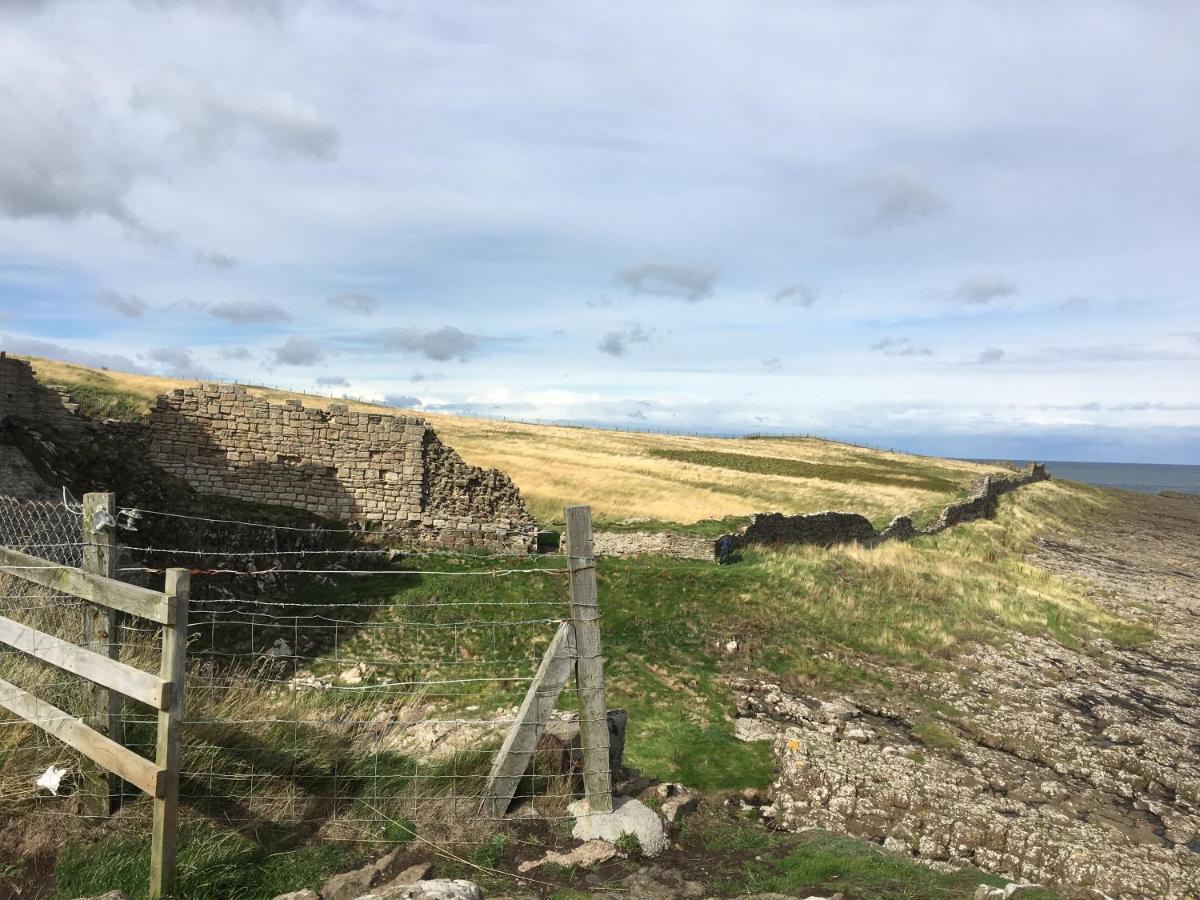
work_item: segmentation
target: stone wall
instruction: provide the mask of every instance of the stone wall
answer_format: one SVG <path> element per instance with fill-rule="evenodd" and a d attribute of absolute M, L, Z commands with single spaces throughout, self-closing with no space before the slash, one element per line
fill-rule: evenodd
<path fill-rule="evenodd" d="M 0 424 L 10 417 L 27 417 L 32 414 L 34 382 L 32 372 L 28 364 L 0 353 Z"/>
<path fill-rule="evenodd" d="M 336 404 L 327 411 L 304 408 L 297 400 L 275 405 L 236 386 L 204 385 L 195 389 L 178 389 L 159 399 L 149 421 L 149 459 L 163 470 L 186 481 L 199 492 L 300 509 L 335 520 L 359 522 L 367 528 L 386 530 L 411 543 L 526 551 L 533 549 L 537 528 L 510 479 L 501 472 L 469 466 L 419 417 L 355 412 Z"/>
<path fill-rule="evenodd" d="M 1026 484 L 1050 478 L 1043 464 L 1031 463 L 1021 472 L 1010 475 L 986 475 L 976 483 L 968 497 L 944 507 L 935 523 L 923 529 L 916 529 L 910 516 L 899 515 L 881 532 L 876 531 L 868 519 L 860 514 L 833 511 L 796 515 L 773 513 L 754 514 L 737 532 L 713 539 L 664 532 L 598 533 L 593 537 L 596 555 L 628 555 L 646 553 L 685 558 L 723 561 L 730 552 L 752 545 L 769 546 L 803 544 L 827 547 L 847 543 L 857 543 L 870 546 L 885 540 L 907 540 L 924 534 L 934 534 L 963 522 L 993 516 L 999 496 Z"/>
<path fill-rule="evenodd" d="M 868 519 L 859 514 L 833 511 L 790 516 L 777 513 L 757 514 L 752 516 L 749 523 L 732 536 L 730 550 L 754 544 L 770 546 L 788 544 L 813 544 L 827 547 L 843 543 L 869 543 L 878 539 L 878 535 Z"/>
<path fill-rule="evenodd" d="M 596 532 L 593 536 L 593 552 L 599 556 L 621 556 L 647 554 L 710 561 L 714 559 L 715 547 L 713 538 L 668 532 L 631 531 L 627 532 Z M 565 534 L 562 546 L 565 553 Z"/>

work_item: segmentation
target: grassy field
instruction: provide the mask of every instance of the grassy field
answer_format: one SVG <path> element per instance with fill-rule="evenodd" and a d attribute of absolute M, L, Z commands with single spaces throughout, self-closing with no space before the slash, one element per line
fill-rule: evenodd
<path fill-rule="evenodd" d="M 970 671 L 966 655 L 975 642 L 1002 643 L 1015 633 L 1046 635 L 1066 645 L 1137 644 L 1153 634 L 1145 623 L 1120 620 L 1090 601 L 1083 586 L 1051 576 L 1023 561 L 1038 535 L 1075 530 L 1112 510 L 1115 495 L 1056 480 L 1035 484 L 1001 497 L 997 518 L 869 551 L 858 547 L 751 549 L 729 566 L 659 558 L 601 559 L 598 570 L 610 707 L 626 707 L 630 715 L 626 760 L 651 777 L 685 783 L 708 793 L 712 808 L 726 792 L 769 784 L 773 763 L 769 746 L 736 741 L 729 679 L 756 675 L 817 695 L 847 693 L 893 703 L 899 690 L 918 691 L 902 698 L 932 714 L 913 731 L 932 753 L 954 751 L 953 738 L 937 723 L 954 717 L 937 696 L 923 696 L 902 673 Z M 793 511 L 842 506 L 877 517 L 941 502 L 959 492 L 981 467 L 873 451 L 815 440 L 738 440 L 623 434 L 430 416 L 444 439 L 473 463 L 501 466 L 513 475 L 545 521 L 569 498 L 591 501 L 603 520 L 643 516 L 677 524 L 762 509 Z M 312 781 L 353 774 L 354 748 L 290 721 L 328 716 L 330 697 L 296 695 L 261 685 L 201 697 L 195 706 L 204 720 L 281 718 L 281 725 L 249 731 L 210 725 L 185 735 L 191 769 L 224 772 L 266 789 L 256 796 L 230 796 L 213 807 L 189 803 L 180 896 L 258 897 L 320 883 L 327 873 L 348 866 L 376 845 L 329 841 L 326 827 L 299 841 L 294 830 L 270 826 L 304 801 L 293 776 L 298 764 Z M 711 890 L 721 896 L 769 890 L 902 898 L 968 896 L 980 873 L 944 875 L 861 844 L 825 835 L 778 836 L 746 823 L 703 819 L 682 839 L 690 858 L 712 857 Z M 402 678 L 404 657 L 438 658 L 437 644 L 389 639 L 380 627 L 411 619 L 434 598 L 448 609 L 479 596 L 472 579 L 430 574 L 392 580 L 315 581 L 290 598 L 319 607 L 358 608 L 363 626 L 340 637 L 340 659 L 397 659 L 396 669 L 376 664 L 371 679 Z M 66 898 L 121 887 L 138 897 L 144 883 L 144 805 L 134 804 L 128 828 L 79 840 L 57 860 L 58 896 Z M 525 842 L 561 842 L 561 833 L 530 834 L 515 826 L 485 841 L 475 834 L 438 867 L 443 873 L 503 881 L 504 855 Z M 96 405 L 113 396 L 135 410 L 169 382 L 39 363 L 47 380 L 88 385 Z M 468 673 L 482 657 L 517 663 L 548 638 L 485 644 L 462 640 L 455 629 L 454 671 Z M 550 601 L 563 590 L 558 581 L 497 578 L 487 584 L 488 599 L 500 602 Z M 11 727 L 0 732 L 0 769 L 27 771 L 31 746 L 53 755 L 48 743 Z M 201 657 L 207 640 L 227 652 L 255 654 L 277 637 L 261 624 L 252 633 L 199 634 L 193 649 Z M 486 710 L 516 702 L 517 692 L 495 684 L 462 690 L 445 708 Z M 349 736 L 368 729 L 380 710 L 368 703 L 341 718 Z M 440 556 L 404 562 L 444 572 L 478 565 L 472 559 Z M 413 841 L 411 834 L 375 817 L 376 841 Z M 558 873 L 555 898 L 578 897 L 579 873 Z M 222 809 L 242 808 L 257 801 L 254 826 L 222 818 Z M 374 795 L 353 793 L 340 813 L 378 809 Z M 414 773 L 411 759 L 397 753 L 383 760 L 385 772 Z M 384 811 L 400 823 L 409 796 L 387 796 Z M 362 754 L 358 771 L 378 771 L 379 755 Z M 441 841 L 440 832 L 421 827 L 417 840 Z M 431 780 L 412 784 L 423 793 L 439 773 L 428 769 Z"/>
<path fill-rule="evenodd" d="M 819 439 L 715 438 L 613 432 L 593 429 L 523 424 L 421 412 L 442 438 L 470 464 L 498 468 L 512 477 L 540 522 L 557 521 L 565 505 L 588 503 L 600 524 L 639 518 L 680 525 L 759 512 L 801 513 L 830 509 L 858 512 L 881 524 L 897 513 L 925 511 L 962 495 L 972 480 L 995 467 L 873 450 Z M 87 413 L 125 418 L 146 415 L 158 393 L 195 382 L 108 371 L 35 358 L 31 360 L 40 380 L 65 387 L 74 393 Z M 298 397 L 308 406 L 322 408 L 340 400 L 250 386 L 249 391 L 277 402 Z M 352 408 L 380 412 L 380 406 L 350 402 Z"/>

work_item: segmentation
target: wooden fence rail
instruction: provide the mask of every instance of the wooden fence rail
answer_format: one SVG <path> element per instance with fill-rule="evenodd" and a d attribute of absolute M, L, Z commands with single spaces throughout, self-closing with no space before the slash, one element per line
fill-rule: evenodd
<path fill-rule="evenodd" d="M 0 706 L 62 741 L 109 773 L 91 782 L 99 787 L 99 802 L 90 811 L 107 816 L 123 779 L 153 797 L 150 897 L 157 898 L 168 894 L 174 885 L 179 775 L 179 741 L 183 707 L 189 574 L 187 569 L 168 569 L 165 591 L 157 592 L 122 583 L 113 578 L 115 557 L 115 501 L 111 494 L 88 494 L 84 499 L 85 572 L 13 550 L 0 547 L 0 573 L 41 585 L 92 603 L 84 612 L 82 647 L 0 616 L 0 641 L 38 660 L 84 678 L 91 684 L 89 724 L 0 678 Z M 119 661 L 118 613 L 130 614 L 163 625 L 161 671 L 155 675 Z M 125 698 L 148 705 L 158 711 L 157 757 L 153 762 L 123 746 L 122 707 Z"/>

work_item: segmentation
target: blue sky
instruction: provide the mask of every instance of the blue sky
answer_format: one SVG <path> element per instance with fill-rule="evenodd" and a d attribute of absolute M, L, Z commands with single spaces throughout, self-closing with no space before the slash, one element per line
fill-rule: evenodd
<path fill-rule="evenodd" d="M 443 3 L 11 0 L 0 4 L 0 348 L 148 371 L 256 381 L 451 411 L 683 430 L 809 432 L 935 454 L 1200 463 L 1200 7 L 1193 3 L 701 2 Z"/>

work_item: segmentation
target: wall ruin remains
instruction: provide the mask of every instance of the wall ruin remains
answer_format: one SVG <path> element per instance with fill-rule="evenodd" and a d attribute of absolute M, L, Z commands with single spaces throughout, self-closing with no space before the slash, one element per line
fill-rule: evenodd
<path fill-rule="evenodd" d="M 512 481 L 501 472 L 467 465 L 421 417 L 352 411 L 338 404 L 326 410 L 304 408 L 297 400 L 275 405 L 237 386 L 209 384 L 192 389 L 177 389 L 159 399 L 149 421 L 149 459 L 163 470 L 186 481 L 199 492 L 304 510 L 330 519 L 361 523 L 367 530 L 384 530 L 413 544 L 529 551 L 536 541 L 536 527 Z"/>

